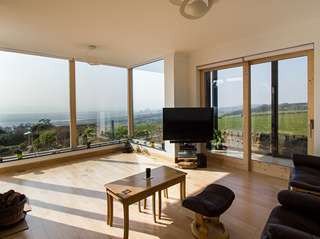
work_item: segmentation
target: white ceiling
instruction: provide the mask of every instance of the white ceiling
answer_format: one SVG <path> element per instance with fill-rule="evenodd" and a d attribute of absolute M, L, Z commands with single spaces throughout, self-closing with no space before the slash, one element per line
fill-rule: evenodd
<path fill-rule="evenodd" d="M 206 16 L 198 20 L 188 20 L 180 16 L 178 7 L 170 4 L 169 0 L 0 0 L 0 48 L 8 48 L 42 53 L 64 57 L 70 57 L 82 58 L 87 56 L 88 52 L 87 46 L 92 43 L 98 47 L 93 54 L 103 63 L 126 66 L 142 63 L 148 60 L 158 58 L 172 51 L 191 52 L 205 47 L 218 45 L 226 41 L 242 38 L 250 34 L 257 34 L 278 25 L 303 21 L 307 18 L 319 17 L 320 0 L 218 0 Z"/>

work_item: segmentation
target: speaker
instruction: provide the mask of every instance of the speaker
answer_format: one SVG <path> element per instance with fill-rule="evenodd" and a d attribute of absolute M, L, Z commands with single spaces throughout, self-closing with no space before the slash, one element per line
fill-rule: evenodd
<path fill-rule="evenodd" d="M 202 153 L 198 153 L 197 156 L 197 163 L 199 168 L 206 168 L 207 166 L 207 159 L 206 155 Z"/>

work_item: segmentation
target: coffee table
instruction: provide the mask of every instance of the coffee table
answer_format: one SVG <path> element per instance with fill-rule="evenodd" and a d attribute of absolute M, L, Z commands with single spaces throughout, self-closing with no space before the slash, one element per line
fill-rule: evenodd
<path fill-rule="evenodd" d="M 155 204 L 155 195 L 157 191 L 159 194 L 159 215 L 161 215 L 161 190 L 167 189 L 169 187 L 180 183 L 180 199 L 184 200 L 186 196 L 186 173 L 166 166 L 162 166 L 151 170 L 151 179 L 145 179 L 145 172 L 136 174 L 110 183 L 105 184 L 106 191 L 107 195 L 107 224 L 112 227 L 113 221 L 113 199 L 117 200 L 123 204 L 124 222 L 124 239 L 127 239 L 129 234 L 129 205 L 140 201 L 150 196 L 152 196 L 153 205 Z M 155 215 L 155 206 L 153 206 L 153 212 L 154 217 Z"/>

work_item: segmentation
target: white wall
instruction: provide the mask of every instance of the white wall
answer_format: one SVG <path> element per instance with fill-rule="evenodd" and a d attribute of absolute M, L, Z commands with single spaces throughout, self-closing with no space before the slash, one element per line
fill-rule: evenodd
<path fill-rule="evenodd" d="M 199 106 L 199 75 L 197 75 L 196 66 L 205 64 L 244 56 L 274 50 L 295 46 L 308 43 L 315 43 L 315 116 L 315 153 L 320 155 L 320 57 L 319 53 L 320 47 L 320 18 L 310 18 L 303 23 L 297 24 L 293 22 L 288 25 L 281 25 L 275 26 L 271 31 L 270 29 L 262 34 L 257 35 L 253 34 L 241 39 L 228 39 L 222 44 L 193 52 L 190 56 L 189 63 L 189 72 L 190 106 Z"/>
<path fill-rule="evenodd" d="M 164 67 L 165 89 L 165 107 L 180 107 L 189 106 L 191 98 L 190 97 L 190 86 L 188 77 L 189 77 L 188 73 L 189 67 L 189 60 L 188 56 L 182 53 L 176 52 L 168 54 L 164 57 Z M 175 156 L 177 149 L 175 144 L 171 144 L 170 142 L 166 141 L 165 146 L 167 153 L 171 155 L 171 156 Z"/>

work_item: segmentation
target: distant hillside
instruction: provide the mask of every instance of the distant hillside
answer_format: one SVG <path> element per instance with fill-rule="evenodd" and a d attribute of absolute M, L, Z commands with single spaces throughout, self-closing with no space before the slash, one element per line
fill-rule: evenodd
<path fill-rule="evenodd" d="M 278 110 L 281 111 L 307 111 L 307 103 L 283 103 L 278 106 Z M 239 107 L 225 107 L 219 110 L 219 117 L 226 116 L 238 115 L 242 115 L 242 107 L 238 106 Z M 271 105 L 264 104 L 262 105 L 253 105 L 252 112 L 253 113 L 261 113 L 271 111 Z"/>

